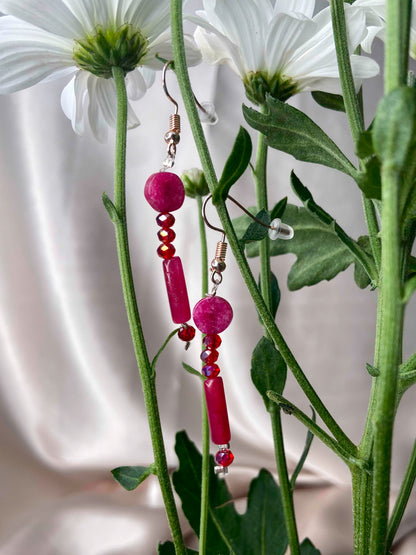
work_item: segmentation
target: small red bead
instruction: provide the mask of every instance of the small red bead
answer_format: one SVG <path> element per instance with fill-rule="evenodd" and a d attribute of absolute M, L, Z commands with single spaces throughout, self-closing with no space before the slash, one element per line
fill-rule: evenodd
<path fill-rule="evenodd" d="M 218 351 L 214 350 L 207 350 L 209 349 L 202 351 L 201 355 L 200 356 L 201 360 L 206 364 L 212 364 L 216 362 L 218 358 L 219 355 Z"/>
<path fill-rule="evenodd" d="M 163 244 L 159 246 L 157 250 L 157 254 L 162 258 L 166 260 L 172 258 L 174 255 L 176 251 L 175 247 L 171 244 L 167 244 Z"/>
<path fill-rule="evenodd" d="M 175 239 L 176 235 L 174 231 L 172 229 L 168 228 L 169 229 L 164 229 L 162 228 L 158 233 L 157 235 L 160 241 L 161 241 L 166 244 L 171 242 Z"/>
<path fill-rule="evenodd" d="M 233 461 L 234 460 L 234 456 L 230 449 L 221 449 L 216 453 L 215 458 L 215 462 L 219 465 L 225 467 L 229 466 Z"/>
<path fill-rule="evenodd" d="M 219 335 L 206 335 L 203 339 L 203 344 L 208 348 L 215 349 L 219 347 L 221 345 L 222 341 Z"/>
<path fill-rule="evenodd" d="M 218 365 L 216 364 L 206 364 L 202 369 L 202 374 L 208 378 L 215 378 L 220 373 L 220 369 Z"/>
<path fill-rule="evenodd" d="M 167 229 L 173 226 L 175 222 L 175 217 L 170 213 L 160 213 L 156 218 L 156 223 L 161 227 L 164 229 Z"/>
<path fill-rule="evenodd" d="M 183 324 L 180 328 L 178 332 L 178 337 L 182 340 L 186 342 L 188 342 L 192 340 L 195 336 L 196 331 L 194 327 L 187 324 Z"/>

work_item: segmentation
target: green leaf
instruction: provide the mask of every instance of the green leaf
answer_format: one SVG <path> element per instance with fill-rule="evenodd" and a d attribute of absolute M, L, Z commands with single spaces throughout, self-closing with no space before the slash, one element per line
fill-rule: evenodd
<path fill-rule="evenodd" d="M 262 337 L 254 349 L 251 360 L 251 377 L 254 384 L 262 397 L 268 411 L 272 412 L 277 409 L 276 404 L 267 397 L 267 391 L 273 390 L 281 394 L 285 386 L 287 374 L 287 368 L 282 356 L 271 341 L 267 337 Z"/>
<path fill-rule="evenodd" d="M 181 499 L 183 511 L 195 533 L 199 536 L 202 462 L 202 456 L 183 430 L 177 433 L 175 448 L 179 461 L 179 469 L 173 473 L 173 483 L 176 491 Z M 231 546 L 223 540 L 222 526 L 227 525 L 232 528 L 234 523 L 239 516 L 231 502 L 231 496 L 224 480 L 219 479 L 214 473 L 212 457 L 211 456 L 209 495 L 209 512 L 207 526 L 207 553 L 220 553 L 228 554 Z M 224 521 L 220 524 L 214 513 L 215 507 L 224 505 L 223 514 Z"/>
<path fill-rule="evenodd" d="M 373 377 L 377 377 L 380 375 L 380 371 L 376 368 L 368 363 L 366 363 L 366 369 L 369 374 Z"/>
<path fill-rule="evenodd" d="M 314 434 L 308 429 L 304 448 L 300 458 L 296 466 L 290 479 L 290 483 L 292 490 L 295 488 L 296 480 L 302 469 L 308 455 L 314 436 Z M 311 406 L 312 412 L 312 421 L 316 423 L 316 415 L 315 410 Z"/>
<path fill-rule="evenodd" d="M 112 222 L 116 224 L 120 222 L 120 217 L 118 212 L 115 206 L 108 196 L 104 191 L 102 195 L 102 200 L 105 208 L 107 211 Z"/>
<path fill-rule="evenodd" d="M 174 546 L 173 542 L 169 541 L 164 542 L 163 544 L 159 543 L 158 548 L 158 555 L 176 555 L 175 547 Z M 199 552 L 188 548 L 186 548 L 186 555 L 198 555 Z"/>
<path fill-rule="evenodd" d="M 307 538 L 301 543 L 300 547 L 301 555 L 321 555 L 321 552 L 313 546 L 312 542 Z"/>
<path fill-rule="evenodd" d="M 277 279 L 274 273 L 270 271 L 270 282 L 271 304 L 270 311 L 274 318 L 275 317 L 278 309 L 279 303 L 280 305 L 281 294 Z M 259 278 L 258 285 L 261 292 L 261 283 Z"/>
<path fill-rule="evenodd" d="M 267 103 L 270 109 L 270 114 L 263 114 L 243 105 L 243 111 L 246 121 L 255 129 L 259 130 L 265 135 L 267 145 L 290 154 L 299 160 L 321 164 L 342 171 L 355 179 L 358 175 L 358 171 L 335 144 L 321 128 L 302 112 L 285 103 L 267 96 Z"/>
<path fill-rule="evenodd" d="M 372 132 L 371 128 L 362 132 L 359 136 L 358 140 L 356 144 L 356 153 L 359 158 L 362 159 L 369 157 L 375 154 L 374 149 L 373 141 Z"/>
<path fill-rule="evenodd" d="M 287 548 L 287 537 L 280 491 L 271 474 L 266 469 L 261 469 L 257 478 L 253 479 L 250 485 L 246 511 L 243 515 L 239 515 L 240 537 L 239 542 L 233 544 L 236 555 L 245 555 L 264 554 L 283 555 Z M 224 508 L 220 508 L 216 512 L 221 521 Z"/>
<path fill-rule="evenodd" d="M 312 91 L 312 96 L 315 101 L 320 105 L 325 108 L 337 111 L 345 112 L 345 108 L 344 101 L 342 95 L 333 94 L 320 91 Z"/>
<path fill-rule="evenodd" d="M 392 165 L 398 170 L 402 170 L 405 166 L 406 161 L 410 148 L 415 142 L 416 106 L 416 90 L 407 86 L 402 86 L 393 90 L 382 98 L 378 106 L 373 127 L 373 142 L 375 151 L 383 165 Z"/>
<path fill-rule="evenodd" d="M 153 464 L 148 467 L 138 466 L 124 466 L 113 469 L 111 472 L 116 481 L 125 489 L 128 491 L 131 491 L 137 488 L 149 475 L 153 473 Z"/>
<path fill-rule="evenodd" d="M 217 187 L 212 197 L 212 201 L 215 206 L 221 200 L 225 200 L 233 184 L 239 179 L 246 169 L 250 161 L 252 150 L 252 145 L 251 138 L 247 131 L 241 126 L 235 141 L 230 155 L 226 162 L 225 166 Z"/>
<path fill-rule="evenodd" d="M 283 555 L 287 547 L 287 539 L 280 490 L 269 472 L 263 469 L 250 485 L 246 514 L 241 515 L 236 511 L 225 482 L 215 475 L 211 464 L 210 473 L 209 504 L 206 553 L 218 554 L 251 555 L 259 553 L 278 555 Z M 175 449 L 179 459 L 179 468 L 173 475 L 174 486 L 181 499 L 183 511 L 195 533 L 199 534 L 200 501 L 201 489 L 202 456 L 184 432 L 178 432 Z M 164 551 L 162 555 L 170 555 L 171 551 Z"/>
<path fill-rule="evenodd" d="M 265 225 L 252 221 L 248 226 L 241 240 L 246 243 L 248 242 L 261 240 L 268 235 L 268 228 L 264 226 L 270 225 L 270 216 L 266 210 L 261 210 L 255 217 L 259 220 L 265 224 Z"/>
<path fill-rule="evenodd" d="M 360 289 L 365 289 L 371 282 L 371 280 L 361 264 L 355 261 L 354 266 L 354 279 L 356 283 Z M 372 256 L 371 246 L 370 244 L 370 240 L 368 236 L 360 236 L 357 241 L 361 248 L 367 252 L 368 254 Z"/>
<path fill-rule="evenodd" d="M 185 370 L 189 373 L 196 376 L 201 379 L 204 380 L 204 376 L 199 372 L 195 369 L 189 365 L 183 362 L 182 361 L 182 365 Z"/>
<path fill-rule="evenodd" d="M 297 258 L 289 273 L 288 280 L 288 286 L 290 290 L 296 290 L 306 286 L 311 286 L 323 280 L 331 280 L 340 272 L 346 269 L 354 260 L 352 254 L 340 240 L 331 226 L 324 224 L 316 217 L 303 208 L 288 204 L 282 219 L 286 223 L 294 228 L 294 238 L 289 241 L 280 240 L 270 241 L 270 255 L 275 256 L 290 253 L 296 254 Z M 247 247 L 247 253 L 249 257 L 258 256 L 258 243 L 250 243 Z"/>
<path fill-rule="evenodd" d="M 381 165 L 379 159 L 373 155 L 373 156 L 364 161 L 364 170 L 360 172 L 357 181 L 358 186 L 367 198 L 381 200 Z"/>
<path fill-rule="evenodd" d="M 281 218 L 284 212 L 287 205 L 288 199 L 289 198 L 285 197 L 282 199 L 275 205 L 270 214 L 270 220 L 272 221 L 277 218 Z"/>

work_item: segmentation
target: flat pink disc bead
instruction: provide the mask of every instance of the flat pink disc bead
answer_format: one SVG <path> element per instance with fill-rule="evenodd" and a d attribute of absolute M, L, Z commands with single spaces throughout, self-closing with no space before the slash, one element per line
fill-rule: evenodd
<path fill-rule="evenodd" d="M 167 291 L 171 312 L 173 322 L 179 324 L 187 322 L 191 317 L 191 313 L 185 279 L 181 259 L 176 256 L 163 261 L 163 267 Z"/>
<path fill-rule="evenodd" d="M 185 194 L 184 186 L 181 180 L 176 174 L 169 172 L 160 172 L 153 174 L 147 179 L 144 190 L 144 195 L 150 206 L 159 212 L 166 213 L 174 211 L 180 208 L 184 202 Z"/>
<path fill-rule="evenodd" d="M 224 390 L 223 381 L 221 377 L 215 377 L 204 380 L 204 384 L 205 394 L 212 442 L 218 445 L 224 445 L 229 443 L 231 438 L 225 395 Z"/>
<path fill-rule="evenodd" d="M 231 306 L 225 299 L 217 296 L 210 296 L 202 299 L 196 304 L 193 310 L 193 317 L 196 327 L 202 332 L 208 335 L 214 335 L 220 333 L 226 329 L 232 321 L 233 313 Z"/>

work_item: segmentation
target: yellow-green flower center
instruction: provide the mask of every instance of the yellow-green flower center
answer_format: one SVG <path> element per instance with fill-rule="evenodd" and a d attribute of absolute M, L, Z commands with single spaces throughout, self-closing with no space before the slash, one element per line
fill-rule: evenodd
<path fill-rule="evenodd" d="M 139 30 L 134 28 L 130 24 L 126 24 L 118 28 L 107 28 L 97 27 L 94 34 L 75 41 L 76 45 L 74 49 L 74 59 L 77 66 L 82 69 L 90 72 L 99 77 L 108 78 L 112 77 L 112 67 L 119 67 L 123 69 L 125 74 L 131 71 L 137 67 L 146 53 L 148 48 L 148 41 Z"/>
<path fill-rule="evenodd" d="M 296 93 L 298 92 L 298 86 L 292 79 L 280 74 L 271 76 L 266 72 L 261 71 L 247 73 L 243 81 L 247 97 L 254 103 L 261 105 L 265 103 L 266 94 L 270 94 L 274 98 L 283 101 L 285 101 Z"/>

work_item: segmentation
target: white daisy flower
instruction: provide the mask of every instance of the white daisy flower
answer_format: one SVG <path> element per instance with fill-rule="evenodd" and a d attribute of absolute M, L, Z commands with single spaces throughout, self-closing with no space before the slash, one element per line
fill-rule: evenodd
<path fill-rule="evenodd" d="M 0 0 L 0 12 L 7 14 L 0 18 L 0 94 L 8 94 L 31 86 L 42 81 L 49 81 L 65 76 L 73 76 L 62 92 L 61 102 L 64 113 L 71 119 L 75 133 L 82 134 L 87 120 L 97 140 L 106 141 L 108 126 L 115 127 L 116 119 L 116 92 L 111 67 L 116 66 L 122 67 L 126 75 L 127 93 L 130 100 L 140 99 L 153 82 L 156 69 L 162 69 L 163 63 L 157 58 L 172 59 L 169 28 L 170 23 L 169 0 Z M 192 65 L 200 61 L 200 55 L 191 36 L 186 36 L 188 63 Z M 133 129 L 140 123 L 130 103 L 128 113 L 128 126 Z"/>
<path fill-rule="evenodd" d="M 356 0 L 354 7 L 363 9 L 366 15 L 367 20 L 368 34 L 362 42 L 363 49 L 367 52 L 371 52 L 372 42 L 376 36 L 384 40 L 385 38 L 386 10 L 386 0 Z M 412 16 L 410 32 L 410 46 L 409 55 L 414 59 L 416 59 L 416 5 L 412 2 Z"/>
<path fill-rule="evenodd" d="M 248 98 L 257 104 L 263 104 L 266 92 L 283 101 L 298 92 L 316 90 L 340 94 L 341 90 L 329 7 L 314 16 L 315 0 L 260 0 L 240 0 L 236 2 L 225 0 L 203 0 L 204 10 L 197 12 L 198 18 L 191 19 L 199 25 L 194 35 L 195 40 L 201 50 L 204 60 L 212 64 L 227 63 L 243 80 Z M 365 15 L 362 11 L 346 6 L 349 48 L 352 53 L 367 33 Z M 351 55 L 351 63 L 358 90 L 363 78 L 372 77 L 378 73 L 379 69 L 375 61 L 361 56 Z"/>

